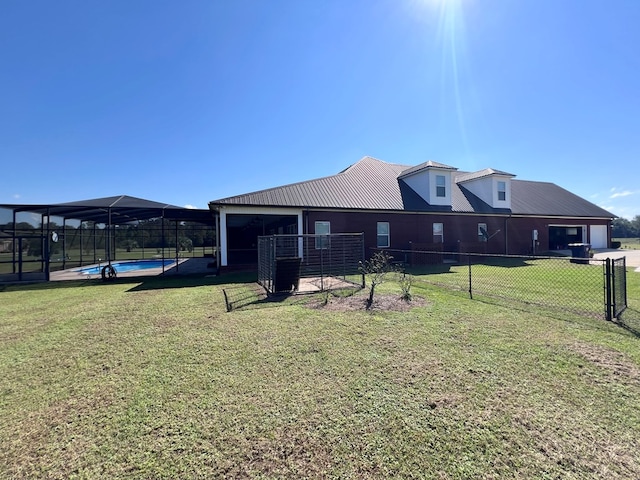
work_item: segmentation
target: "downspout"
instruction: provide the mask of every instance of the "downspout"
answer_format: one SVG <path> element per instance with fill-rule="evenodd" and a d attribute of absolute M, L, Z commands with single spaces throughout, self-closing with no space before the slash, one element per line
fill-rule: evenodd
<path fill-rule="evenodd" d="M 510 213 L 509 216 L 505 218 L 505 226 L 504 224 L 505 232 L 505 255 L 508 255 L 509 253 L 508 242 L 508 222 L 511 218 L 512 215 Z"/>
<path fill-rule="evenodd" d="M 303 234 L 309 234 L 309 219 L 308 221 L 309 214 L 309 210 L 307 209 L 303 211 L 304 213 Z M 304 258 L 309 258 L 309 248 L 308 241 L 304 241 L 305 251 L 303 252 L 304 256 Z"/>

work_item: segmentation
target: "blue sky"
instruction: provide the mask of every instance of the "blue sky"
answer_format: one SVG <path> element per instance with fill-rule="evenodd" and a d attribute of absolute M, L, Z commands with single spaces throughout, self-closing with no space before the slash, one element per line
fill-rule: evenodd
<path fill-rule="evenodd" d="M 553 182 L 623 217 L 640 216 L 640 28 L 640 3 L 636 0 L 591 1 L 587 0 L 231 0 L 39 1 L 5 0 L 0 6 L 0 203 L 53 203 L 124 194 L 170 203 L 205 208 L 210 200 L 337 173 L 367 154 L 388 162 L 414 165 L 431 159 L 469 172 L 489 167 L 514 173 L 517 179 Z"/>

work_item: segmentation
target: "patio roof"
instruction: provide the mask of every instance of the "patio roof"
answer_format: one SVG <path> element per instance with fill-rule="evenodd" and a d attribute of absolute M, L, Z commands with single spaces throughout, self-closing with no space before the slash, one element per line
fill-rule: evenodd
<path fill-rule="evenodd" d="M 124 195 L 116 196 L 72 202 L 55 204 L 0 204 L 0 207 L 18 212 L 29 212 L 58 217 L 83 221 L 91 221 L 104 224 L 122 224 L 142 220 L 146 220 L 154 218 L 161 218 L 208 223 L 213 223 L 213 213 L 207 209 L 190 209 Z"/>

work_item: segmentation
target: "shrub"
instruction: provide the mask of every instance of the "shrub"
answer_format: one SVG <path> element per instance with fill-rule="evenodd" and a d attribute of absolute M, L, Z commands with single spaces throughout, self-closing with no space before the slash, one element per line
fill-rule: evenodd
<path fill-rule="evenodd" d="M 391 272 L 395 271 L 393 265 L 389 262 L 394 258 L 384 251 L 380 251 L 375 253 L 370 259 L 360 263 L 359 268 L 360 272 L 368 276 L 370 281 L 369 296 L 367 302 L 367 308 L 371 307 L 373 303 L 375 290 L 376 286 L 384 282 L 386 275 Z"/>
<path fill-rule="evenodd" d="M 400 286 L 402 294 L 401 293 L 401 298 L 406 301 L 411 301 L 412 297 L 410 290 L 413 282 L 413 276 L 404 272 L 400 273 L 399 271 L 398 276 L 398 282 Z"/>
<path fill-rule="evenodd" d="M 617 249 L 621 247 L 621 242 L 619 241 L 612 241 L 611 244 L 611 248 L 616 249 Z"/>

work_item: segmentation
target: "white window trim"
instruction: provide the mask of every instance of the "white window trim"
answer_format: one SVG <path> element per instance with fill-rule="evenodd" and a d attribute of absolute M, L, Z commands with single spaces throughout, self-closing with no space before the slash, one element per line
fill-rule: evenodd
<path fill-rule="evenodd" d="M 435 179 L 436 191 L 436 197 L 439 198 L 446 198 L 447 196 L 447 179 L 445 175 L 436 175 Z M 443 183 L 442 185 L 439 185 L 438 180 L 442 179 Z M 442 189 L 443 193 L 442 195 L 439 195 L 439 189 Z"/>
<path fill-rule="evenodd" d="M 386 248 L 390 247 L 390 223 L 388 222 L 377 222 L 377 227 L 376 244 L 377 248 Z M 381 224 L 386 224 L 387 228 L 387 233 L 380 233 L 379 228 Z M 384 245 L 380 245 L 378 241 L 380 237 L 386 237 L 386 244 Z"/>
<path fill-rule="evenodd" d="M 330 221 L 315 221 L 314 226 L 314 233 L 317 235 L 330 235 L 331 229 Z M 321 249 L 325 249 L 329 248 L 329 237 L 325 238 L 316 236 L 315 239 L 315 249 L 319 250 Z M 318 233 L 318 225 L 327 225 L 327 232 Z"/>
<path fill-rule="evenodd" d="M 444 224 L 441 222 L 434 222 L 432 225 L 433 244 L 434 243 L 444 243 Z M 441 227 L 440 231 L 441 230 L 439 234 L 436 234 L 436 225 L 440 225 Z M 442 240 L 439 242 L 436 241 L 436 236 L 439 236 Z"/>
<path fill-rule="evenodd" d="M 483 235 L 481 231 L 481 228 L 485 228 L 484 229 L 488 236 L 488 233 L 487 224 L 485 223 L 478 223 L 477 229 L 478 229 L 477 233 L 479 242 L 487 242 L 488 240 L 487 236 Z"/>
<path fill-rule="evenodd" d="M 497 200 L 500 202 L 506 202 L 507 198 L 507 182 L 505 181 L 501 180 L 497 181 Z M 504 187 L 504 189 L 500 189 L 501 183 Z M 500 198 L 501 192 L 504 196 L 504 198 Z"/>

